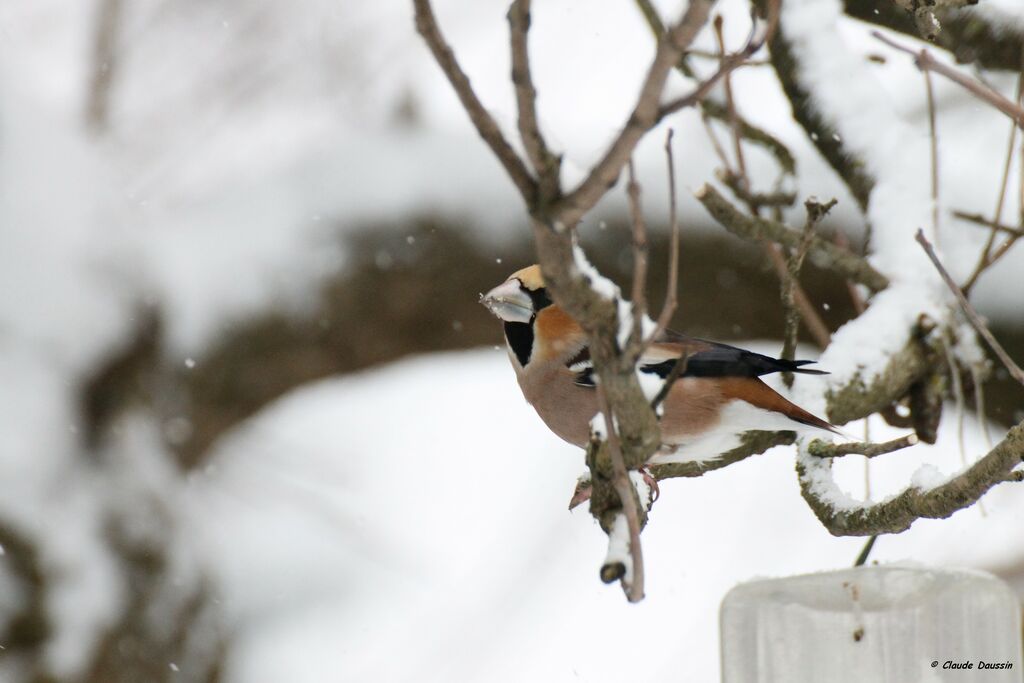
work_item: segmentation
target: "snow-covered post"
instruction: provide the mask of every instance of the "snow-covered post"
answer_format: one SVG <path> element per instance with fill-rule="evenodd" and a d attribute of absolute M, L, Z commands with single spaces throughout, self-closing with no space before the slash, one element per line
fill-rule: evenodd
<path fill-rule="evenodd" d="M 1021 681 L 1022 657 L 1020 602 L 1011 587 L 984 572 L 898 565 L 865 567 L 779 579 L 753 581 L 733 588 L 723 600 L 721 615 L 722 683 L 757 683 L 775 681 L 790 683 L 848 682 L 909 683 L 952 680 L 996 683 Z"/>

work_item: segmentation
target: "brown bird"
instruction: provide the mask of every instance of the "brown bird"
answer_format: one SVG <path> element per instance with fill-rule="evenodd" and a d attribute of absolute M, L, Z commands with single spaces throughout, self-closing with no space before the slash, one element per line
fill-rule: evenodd
<path fill-rule="evenodd" d="M 724 344 L 689 337 L 668 330 L 642 355 L 637 368 L 642 379 L 664 383 L 681 357 L 686 359 L 685 368 L 670 388 L 660 408 L 661 448 L 650 460 L 650 464 L 711 460 L 739 445 L 739 435 L 749 430 L 821 430 L 841 434 L 834 426 L 793 404 L 759 379 L 761 375 L 784 371 L 811 374 L 827 373 L 802 367 L 814 361 L 794 361 L 778 359 Z M 510 359 L 523 394 L 549 428 L 567 442 L 585 448 L 590 436 L 591 421 L 597 412 L 596 381 L 584 332 L 574 319 L 552 301 L 546 290 L 539 266 L 533 265 L 512 274 L 506 281 L 481 297 L 481 303 L 503 322 Z"/>

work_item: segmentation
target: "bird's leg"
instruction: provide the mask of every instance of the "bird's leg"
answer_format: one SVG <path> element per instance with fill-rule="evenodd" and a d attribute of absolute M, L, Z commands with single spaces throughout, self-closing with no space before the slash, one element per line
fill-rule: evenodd
<path fill-rule="evenodd" d="M 650 500 L 648 505 L 648 509 L 660 496 L 660 488 L 657 481 L 646 465 L 640 468 L 639 472 L 643 481 L 649 489 L 650 493 Z"/>
<path fill-rule="evenodd" d="M 641 499 L 647 498 L 645 505 L 648 509 L 660 496 L 660 488 L 657 480 L 645 465 L 637 471 L 642 482 L 647 487 L 647 491 L 640 490 L 635 479 L 633 481 Z M 579 477 L 569 503 L 569 509 L 571 510 L 590 499 L 592 492 L 592 486 L 589 471 Z"/>

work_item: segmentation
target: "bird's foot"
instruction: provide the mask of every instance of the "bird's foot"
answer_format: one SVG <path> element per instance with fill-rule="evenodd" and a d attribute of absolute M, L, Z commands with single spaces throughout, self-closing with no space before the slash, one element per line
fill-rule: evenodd
<path fill-rule="evenodd" d="M 569 503 L 569 511 L 590 499 L 592 492 L 592 487 L 589 470 L 578 478 L 575 489 Z"/>
<path fill-rule="evenodd" d="M 638 482 L 632 479 L 641 499 L 647 498 L 646 505 L 648 510 L 660 496 L 660 488 L 657 480 L 645 465 L 636 472 L 647 489 L 645 493 L 637 486 Z M 579 477 L 569 503 L 569 511 L 590 499 L 592 494 L 592 486 L 589 471 Z"/>

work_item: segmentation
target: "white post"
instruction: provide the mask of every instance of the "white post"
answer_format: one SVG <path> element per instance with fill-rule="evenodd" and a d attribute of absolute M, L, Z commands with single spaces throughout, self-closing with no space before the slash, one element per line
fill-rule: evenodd
<path fill-rule="evenodd" d="M 755 581 L 737 586 L 725 596 L 721 610 L 722 683 L 916 683 L 954 681 L 958 682 L 1019 683 L 1023 680 L 1021 604 L 1016 594 L 1003 582 L 984 572 L 898 565 L 865 567 L 779 579 Z"/>

